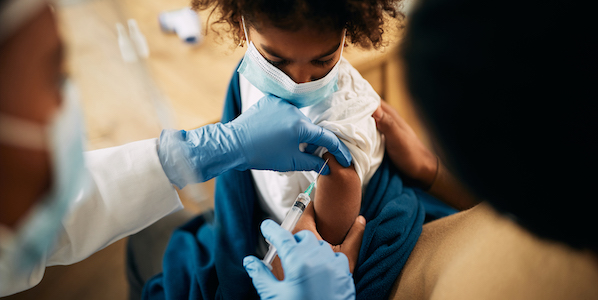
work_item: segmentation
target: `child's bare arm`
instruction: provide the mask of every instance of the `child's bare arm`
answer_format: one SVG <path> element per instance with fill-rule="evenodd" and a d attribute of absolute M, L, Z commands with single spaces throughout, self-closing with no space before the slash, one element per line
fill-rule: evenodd
<path fill-rule="evenodd" d="M 333 245 L 341 244 L 359 213 L 361 205 L 361 182 L 353 166 L 345 168 L 340 165 L 332 154 L 326 153 L 322 158 L 329 159 L 328 164 L 331 171 L 329 175 L 319 177 L 316 192 L 314 199 L 315 221 L 317 230 L 323 239 Z"/>
<path fill-rule="evenodd" d="M 293 231 L 294 234 L 302 230 L 308 230 L 314 233 L 318 239 L 323 239 L 332 245 L 338 245 L 342 243 L 358 215 L 361 207 L 361 182 L 353 166 L 347 168 L 343 168 L 330 153 L 325 153 L 323 159 L 329 159 L 328 164 L 330 167 L 330 174 L 325 176 L 320 176 L 314 199 L 307 207 Z M 280 264 L 280 260 L 277 255 L 272 264 L 272 273 L 281 281 L 284 277 L 284 272 Z"/>
<path fill-rule="evenodd" d="M 323 159 L 329 159 L 329 165 L 332 172 L 328 175 L 319 177 L 316 192 L 314 199 L 307 207 L 292 233 L 294 234 L 302 230 L 308 230 L 314 233 L 318 239 L 324 239 L 332 245 L 336 245 L 341 244 L 359 213 L 361 202 L 361 183 L 359 178 L 353 167 L 345 168 L 341 166 L 331 154 L 325 153 Z M 272 264 L 274 275 L 281 281 L 284 277 L 284 273 L 277 255 Z"/>

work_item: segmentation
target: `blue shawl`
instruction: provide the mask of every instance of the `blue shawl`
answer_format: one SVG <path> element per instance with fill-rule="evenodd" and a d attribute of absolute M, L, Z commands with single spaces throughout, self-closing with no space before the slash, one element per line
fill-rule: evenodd
<path fill-rule="evenodd" d="M 215 187 L 215 209 L 197 217 L 175 231 L 170 239 L 163 261 L 163 272 L 150 279 L 144 287 L 143 299 L 255 299 L 259 298 L 241 262 L 246 255 L 255 255 L 261 213 L 250 171 L 239 171 L 231 170 L 217 177 Z M 435 218 L 455 212 L 420 190 L 404 186 L 400 174 L 389 159 L 385 157 L 381 165 L 369 182 L 362 201 L 361 213 L 367 221 L 362 244 L 354 274 L 357 295 L 357 299 L 387 299 L 391 289 L 416 243 L 421 232 L 425 217 L 425 207 L 434 207 Z M 232 120 L 241 113 L 241 101 L 238 75 L 235 71 L 229 86 L 222 118 L 223 124 Z"/>

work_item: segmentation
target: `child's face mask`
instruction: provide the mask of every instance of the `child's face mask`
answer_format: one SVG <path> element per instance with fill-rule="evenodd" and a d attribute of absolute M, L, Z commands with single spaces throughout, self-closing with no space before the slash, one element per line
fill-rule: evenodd
<path fill-rule="evenodd" d="M 249 82 L 265 94 L 270 94 L 281 98 L 300 108 L 317 104 L 338 90 L 337 82 L 338 78 L 340 58 L 328 74 L 317 80 L 304 83 L 297 83 L 282 71 L 268 62 L 260 53 L 252 42 L 250 42 L 242 62 L 237 71 L 244 76 Z M 244 18 L 241 18 L 246 39 L 249 41 L 245 25 Z M 345 31 L 341 45 L 341 58 L 345 40 Z"/>

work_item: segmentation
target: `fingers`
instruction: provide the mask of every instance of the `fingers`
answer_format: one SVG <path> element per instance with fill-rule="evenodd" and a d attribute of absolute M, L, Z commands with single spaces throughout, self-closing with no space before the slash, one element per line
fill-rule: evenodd
<path fill-rule="evenodd" d="M 396 125 L 394 116 L 389 113 L 388 108 L 386 103 L 382 102 L 380 106 L 372 115 L 372 116 L 376 122 L 376 125 L 379 131 L 384 134 L 387 134 L 394 130 Z"/>
<path fill-rule="evenodd" d="M 364 216 L 358 216 L 349 231 L 343 243 L 337 247 L 333 247 L 335 252 L 341 252 L 346 255 L 349 261 L 349 266 L 351 273 L 353 273 L 358 257 L 364 233 L 365 227 L 366 222 Z"/>
<path fill-rule="evenodd" d="M 377 122 L 377 120 L 382 118 L 385 112 L 384 113 L 384 109 L 382 105 L 383 104 L 383 100 L 373 114 L 372 112 L 372 116 Z"/>
<path fill-rule="evenodd" d="M 342 245 L 347 248 L 356 250 L 358 253 L 361 246 L 366 224 L 366 219 L 362 216 L 358 216 L 349 231 Z"/>
<path fill-rule="evenodd" d="M 325 160 L 315 155 L 306 153 L 298 153 L 298 159 L 296 160 L 295 167 L 293 171 L 313 171 L 317 172 L 325 165 Z M 327 163 L 322 172 L 323 175 L 327 175 L 331 172 Z"/>
<path fill-rule="evenodd" d="M 264 264 L 261 260 L 254 256 L 246 256 L 243 261 L 243 265 L 245 269 L 248 274 L 252 279 L 254 285 L 259 294 L 263 294 L 260 292 L 265 288 L 270 287 L 279 282 L 272 273 Z"/>
<path fill-rule="evenodd" d="M 269 241 L 277 250 L 278 255 L 282 258 L 286 256 L 297 244 L 294 236 L 288 231 L 279 226 L 276 222 L 268 219 L 268 220 L 263 221 L 260 228 L 265 239 Z"/>
<path fill-rule="evenodd" d="M 309 143 L 306 147 L 304 152 L 306 153 L 313 154 L 319 147 L 320 146 L 310 144 Z"/>
<path fill-rule="evenodd" d="M 353 266 L 352 266 L 350 261 L 347 256 L 343 253 L 341 252 L 337 252 L 339 253 L 334 253 L 335 255 L 334 259 L 335 261 L 335 265 L 341 266 L 345 266 L 347 272 L 352 274 L 354 270 L 354 263 Z"/>
<path fill-rule="evenodd" d="M 305 122 L 303 127 L 304 127 L 300 137 L 300 142 L 302 142 L 314 145 L 325 147 L 330 153 L 334 155 L 339 163 L 345 167 L 350 166 L 352 159 L 350 152 L 346 146 L 338 138 L 335 134 L 328 130 L 313 124 L 309 122 Z"/>
<path fill-rule="evenodd" d="M 305 244 L 304 248 L 308 249 L 310 248 L 314 248 L 320 245 L 321 245 L 322 242 L 326 243 L 326 242 L 322 240 L 318 240 L 315 235 L 311 231 L 307 230 L 303 230 L 294 235 L 298 243 Z"/>
<path fill-rule="evenodd" d="M 323 240 L 317 231 L 315 221 L 315 213 L 313 201 L 308 204 L 303 214 L 297 223 L 294 229 L 293 228 L 293 233 L 297 233 L 303 230 L 307 230 L 311 231 L 315 235 L 318 240 Z"/>
<path fill-rule="evenodd" d="M 390 115 L 393 119 L 397 120 L 401 119 L 402 121 L 402 117 L 401 117 L 396 109 L 386 102 L 381 102 L 381 106 L 386 114 Z"/>
<path fill-rule="evenodd" d="M 296 259 L 296 254 L 305 254 L 305 251 L 313 250 L 319 245 L 319 241 L 311 231 L 305 230 L 302 231 L 293 236 L 290 232 L 282 228 L 275 222 L 271 220 L 265 220 L 261 225 L 261 230 L 264 237 L 276 248 L 278 256 L 284 269 L 286 264 L 293 261 L 293 253 Z M 299 246 L 301 250 L 297 249 Z"/>

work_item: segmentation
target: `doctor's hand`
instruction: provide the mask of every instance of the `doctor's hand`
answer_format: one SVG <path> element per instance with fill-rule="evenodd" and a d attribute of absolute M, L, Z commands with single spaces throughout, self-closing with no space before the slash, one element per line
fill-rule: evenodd
<path fill-rule="evenodd" d="M 424 145 L 413 130 L 392 106 L 382 101 L 380 107 L 374 112 L 372 116 L 376 122 L 376 126 L 381 133 L 385 135 L 386 151 L 396 167 L 407 176 L 419 183 L 420 186 L 429 187 L 433 184 L 437 173 L 438 165 L 437 157 L 429 150 Z"/>
<path fill-rule="evenodd" d="M 181 188 L 188 184 L 206 181 L 232 169 L 240 170 L 255 169 L 281 171 L 318 171 L 324 164 L 324 160 L 314 155 L 299 151 L 299 143 L 307 143 L 309 147 L 322 146 L 335 156 L 340 164 L 347 167 L 351 164 L 352 157 L 348 149 L 333 133 L 314 124 L 294 106 L 287 102 L 273 96 L 266 96 L 234 120 L 226 124 L 219 123 L 207 125 L 191 131 L 179 130 L 164 130 L 160 136 L 158 155 L 164 171 L 171 182 Z M 330 169 L 326 166 L 322 174 L 328 174 Z"/>
<path fill-rule="evenodd" d="M 356 265 L 365 229 L 366 219 L 360 215 L 354 221 L 354 222 L 342 243 L 338 245 L 331 245 L 334 252 L 340 252 L 346 255 L 349 261 L 350 272 L 353 273 Z M 292 232 L 297 233 L 303 230 L 309 230 L 315 235 L 318 240 L 323 240 L 323 239 L 317 230 L 315 219 L 315 211 L 313 201 L 306 208 L 303 214 L 295 226 Z M 273 268 L 276 261 L 277 263 L 278 256 L 273 263 Z"/>
<path fill-rule="evenodd" d="M 277 280 L 268 268 L 256 256 L 246 256 L 243 262 L 245 268 L 251 278 L 256 289 L 261 299 L 355 299 L 355 288 L 347 257 L 343 254 L 334 252 L 328 243 L 318 240 L 314 234 L 309 231 L 305 230 L 293 235 L 271 220 L 267 220 L 262 223 L 261 228 L 264 237 L 272 243 L 276 248 L 284 270 L 284 277 L 282 281 Z"/>
<path fill-rule="evenodd" d="M 319 157 L 299 151 L 299 143 L 307 143 L 309 147 L 318 146 L 325 147 L 330 153 L 334 155 L 339 163 L 345 167 L 350 166 L 352 158 L 348 149 L 332 132 L 314 124 L 296 107 L 274 96 L 265 96 L 249 109 L 227 125 L 231 126 L 237 133 L 243 152 L 244 162 L 240 169 L 257 169 L 281 171 L 318 171 L 324 164 L 324 160 Z M 327 165 L 322 174 L 329 174 L 330 170 Z"/>

